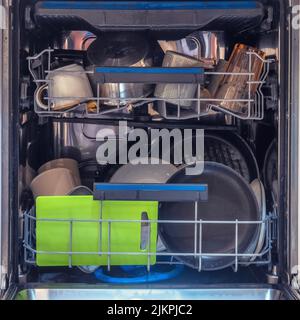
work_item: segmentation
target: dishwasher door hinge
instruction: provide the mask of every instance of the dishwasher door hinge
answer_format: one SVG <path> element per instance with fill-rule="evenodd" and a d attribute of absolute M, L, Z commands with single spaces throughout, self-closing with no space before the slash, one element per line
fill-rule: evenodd
<path fill-rule="evenodd" d="M 28 77 L 24 77 L 21 79 L 20 88 L 20 105 L 21 111 L 25 111 L 30 109 L 30 100 L 28 94 L 28 90 L 30 86 L 30 78 Z"/>
<path fill-rule="evenodd" d="M 300 292 L 300 265 L 293 267 L 291 271 L 291 280 L 290 282 L 293 289 Z"/>
<path fill-rule="evenodd" d="M 266 17 L 264 21 L 261 24 L 260 28 L 264 31 L 268 31 L 272 29 L 272 25 L 274 20 L 274 11 L 273 7 L 269 6 L 266 10 Z"/>
<path fill-rule="evenodd" d="M 36 27 L 32 17 L 33 17 L 32 8 L 33 7 L 27 6 L 25 9 L 25 20 L 24 18 L 25 24 L 25 28 L 28 30 L 32 30 Z"/>
<path fill-rule="evenodd" d="M 299 275 L 294 275 L 291 280 L 291 285 L 293 289 L 299 292 L 300 292 L 300 281 L 299 277 L 300 277 Z"/>

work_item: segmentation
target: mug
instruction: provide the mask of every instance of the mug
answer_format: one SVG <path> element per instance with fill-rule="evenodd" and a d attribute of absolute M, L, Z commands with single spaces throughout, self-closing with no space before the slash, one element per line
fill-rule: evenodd
<path fill-rule="evenodd" d="M 89 80 L 83 67 L 77 64 L 72 64 L 54 70 L 49 73 L 46 78 L 47 82 L 35 90 L 35 102 L 38 107 L 44 110 L 62 111 L 73 107 L 83 102 L 90 100 L 93 96 L 93 94 Z M 45 101 L 46 91 L 48 94 L 49 104 Z"/>
<path fill-rule="evenodd" d="M 63 196 L 69 194 L 74 188 L 78 186 L 75 181 L 72 175 L 71 171 L 65 168 L 56 168 L 54 169 L 48 170 L 42 173 L 35 178 L 32 182 L 30 186 L 31 189 L 35 198 L 41 196 Z"/>
<path fill-rule="evenodd" d="M 81 185 L 80 173 L 79 172 L 78 163 L 76 160 L 72 159 L 64 158 L 59 158 L 61 159 L 56 159 L 48 162 L 43 165 L 38 169 L 38 173 L 41 174 L 46 171 L 53 169 L 60 168 L 64 168 L 69 169 L 75 181 L 76 185 Z"/>

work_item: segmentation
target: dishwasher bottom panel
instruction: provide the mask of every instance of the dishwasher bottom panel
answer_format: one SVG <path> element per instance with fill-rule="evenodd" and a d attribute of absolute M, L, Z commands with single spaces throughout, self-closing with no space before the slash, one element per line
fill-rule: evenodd
<path fill-rule="evenodd" d="M 24 289 L 18 292 L 15 298 L 17 300 L 279 300 L 283 299 L 283 295 L 281 291 L 270 287 L 225 287 L 203 288 L 172 288 L 168 289 L 160 288 L 153 288 L 149 286 L 135 287 L 109 287 L 105 285 L 93 286 L 74 286 L 69 284 L 65 285 L 52 286 L 41 288 L 42 287 L 35 288 L 35 287 Z"/>

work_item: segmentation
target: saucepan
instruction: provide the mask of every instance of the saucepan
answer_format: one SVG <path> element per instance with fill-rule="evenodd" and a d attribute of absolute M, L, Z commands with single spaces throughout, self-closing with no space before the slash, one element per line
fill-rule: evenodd
<path fill-rule="evenodd" d="M 98 37 L 87 49 L 87 54 L 90 65 L 87 69 L 91 71 L 95 66 L 110 67 L 151 67 L 153 63 L 149 41 L 142 33 L 122 32 L 108 32 Z M 104 84 L 99 84 L 100 94 L 100 98 L 107 98 L 104 103 L 105 105 L 112 106 L 123 106 L 129 104 L 136 104 L 141 99 L 150 95 L 153 90 L 153 85 L 149 84 L 131 83 L 106 83 Z M 89 76 L 95 96 L 98 96 L 98 83 L 94 74 L 90 74 Z"/>

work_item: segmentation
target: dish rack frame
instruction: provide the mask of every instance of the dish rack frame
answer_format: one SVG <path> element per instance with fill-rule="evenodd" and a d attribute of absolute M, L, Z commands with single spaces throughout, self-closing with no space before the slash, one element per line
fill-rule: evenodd
<path fill-rule="evenodd" d="M 97 95 L 94 97 L 87 97 L 79 104 L 66 110 L 51 110 L 51 104 L 58 100 L 64 100 L 83 99 L 76 97 L 55 97 L 51 96 L 45 97 L 48 105 L 48 110 L 40 109 L 34 100 L 34 110 L 37 115 L 41 117 L 75 118 L 99 118 L 115 114 L 125 113 L 129 114 L 132 110 L 146 104 L 158 103 L 160 110 L 159 114 L 167 120 L 180 120 L 199 119 L 204 116 L 208 116 L 220 112 L 233 117 L 244 120 L 260 120 L 264 119 L 265 100 L 262 88 L 265 83 L 270 70 L 270 64 L 275 61 L 272 59 L 264 59 L 255 52 L 248 51 L 249 60 L 248 64 L 249 68 L 248 72 L 220 72 L 204 69 L 199 67 L 183 68 L 171 67 L 173 68 L 159 67 L 144 68 L 134 67 L 106 67 L 96 66 L 91 70 L 83 71 L 88 75 L 93 75 L 97 81 Z M 178 98 L 138 97 L 125 98 L 123 97 L 100 97 L 100 86 L 105 83 L 144 83 L 156 85 L 160 83 L 177 85 L 179 94 L 181 89 L 180 85 L 185 84 L 192 84 L 197 85 L 196 98 L 180 98 L 180 93 Z M 207 98 L 201 96 L 201 87 L 206 76 L 235 76 L 248 77 L 247 86 L 247 97 L 244 99 L 229 99 Z M 51 87 L 51 80 L 47 80 L 46 76 L 54 72 L 60 72 L 77 73 L 77 71 L 59 71 L 51 69 L 52 56 L 55 49 L 48 48 L 35 55 L 28 58 L 28 66 L 34 82 L 38 88 L 42 85 L 47 83 Z M 263 65 L 263 70 L 258 81 L 253 80 L 254 73 L 251 72 L 253 57 L 262 61 Z M 245 109 L 243 113 L 236 112 L 221 106 L 221 102 L 229 102 L 245 104 Z M 181 100 L 190 101 L 193 105 L 194 111 L 192 111 L 181 108 Z M 88 107 L 87 101 L 94 101 L 96 104 L 96 110 L 90 111 Z M 118 105 L 108 108 L 103 106 L 108 101 L 115 101 Z M 256 92 L 252 93 L 252 86 L 257 86 Z M 46 69 L 42 61 L 47 61 Z M 170 100 L 174 102 L 170 108 Z M 201 106 L 204 102 L 206 107 Z M 171 113 L 168 111 L 172 109 Z"/>
<path fill-rule="evenodd" d="M 184 264 L 175 257 L 193 257 L 198 259 L 198 272 L 202 271 L 203 258 L 212 257 L 232 257 L 234 261 L 231 265 L 235 273 L 238 272 L 240 266 L 248 266 L 252 265 L 261 266 L 267 266 L 271 267 L 271 254 L 273 242 L 276 240 L 276 222 L 277 218 L 276 213 L 268 213 L 262 220 L 256 221 L 238 220 L 216 221 L 204 220 L 198 219 L 198 202 L 207 200 L 207 185 L 195 186 L 187 191 L 186 185 L 176 185 L 175 189 L 168 189 L 169 185 L 157 185 L 153 184 L 145 185 L 129 184 L 96 184 L 94 195 L 94 200 L 101 201 L 109 200 L 126 201 L 138 200 L 143 201 L 157 201 L 172 202 L 176 201 L 193 202 L 195 210 L 195 220 L 166 220 L 152 219 L 146 220 L 140 219 L 136 220 L 124 219 L 97 219 L 93 220 L 77 219 L 62 219 L 42 218 L 38 219 L 35 215 L 35 211 L 34 207 L 27 211 L 23 214 L 24 228 L 23 238 L 24 259 L 25 263 L 32 265 L 36 265 L 36 254 L 44 254 L 69 255 L 69 268 L 75 267 L 72 262 L 73 255 L 107 255 L 107 270 L 111 272 L 111 265 L 110 260 L 113 255 L 143 255 L 147 257 L 147 271 L 151 272 L 151 257 L 155 254 L 157 258 L 164 257 L 163 261 L 156 260 L 155 265 L 180 265 Z M 73 236 L 73 223 L 94 223 L 98 224 L 107 223 L 108 231 L 108 248 L 107 252 L 102 251 L 102 236 L 99 237 L 99 252 L 52 251 L 38 251 L 35 246 L 35 226 L 37 221 L 50 222 L 69 222 L 69 242 L 70 248 L 72 248 Z M 151 252 L 151 225 L 156 223 L 158 229 L 160 224 L 194 224 L 194 248 L 193 252 L 172 252 L 167 250 L 160 252 Z M 110 250 L 111 238 L 111 229 L 113 223 L 129 223 L 148 224 L 147 234 L 148 242 L 147 249 L 143 252 L 114 252 Z M 203 240 L 203 226 L 208 225 L 231 225 L 235 226 L 235 230 L 234 237 L 235 245 L 233 253 L 223 252 L 216 253 L 210 252 L 203 252 L 202 248 Z M 260 251 L 256 252 L 256 244 L 252 252 L 239 252 L 238 248 L 239 242 L 239 225 L 258 225 L 261 229 L 264 225 L 264 241 Z M 128 187 L 126 191 L 124 191 L 124 186 Z"/>

